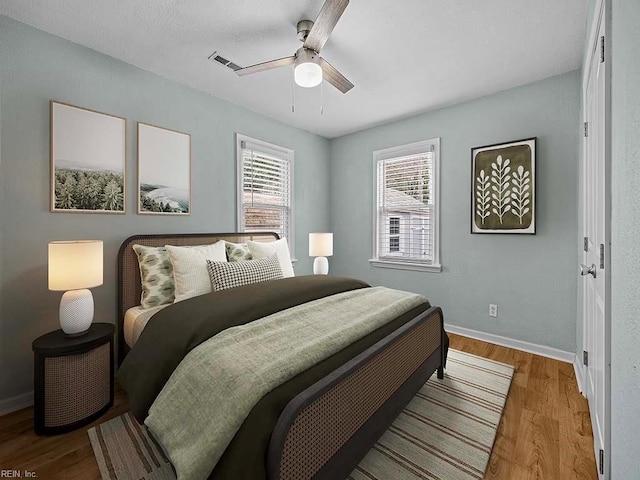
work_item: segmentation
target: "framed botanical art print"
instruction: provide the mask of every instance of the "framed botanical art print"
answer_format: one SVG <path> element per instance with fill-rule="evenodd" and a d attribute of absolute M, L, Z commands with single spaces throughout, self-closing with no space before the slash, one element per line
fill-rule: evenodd
<path fill-rule="evenodd" d="M 50 134 L 51 170 L 51 212 L 100 213 L 125 213 L 125 170 L 126 148 L 125 141 L 126 119 L 62 103 L 51 101 L 51 130 Z"/>
<path fill-rule="evenodd" d="M 189 215 L 191 211 L 191 138 L 188 134 L 138 122 L 138 214 L 149 214 Z"/>
<path fill-rule="evenodd" d="M 536 137 L 523 140 L 474 148 L 471 150 L 472 170 L 471 215 L 471 233 L 484 233 L 535 234 L 536 230 L 536 185 Z"/>

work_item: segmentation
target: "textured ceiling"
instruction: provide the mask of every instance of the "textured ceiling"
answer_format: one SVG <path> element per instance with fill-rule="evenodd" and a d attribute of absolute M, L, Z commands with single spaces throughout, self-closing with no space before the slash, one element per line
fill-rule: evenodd
<path fill-rule="evenodd" d="M 352 0 L 322 52 L 323 56 L 356 85 L 349 93 L 341 94 L 324 81 L 323 88 L 292 88 L 292 67 L 286 67 L 241 78 L 231 71 L 206 59 L 214 50 L 242 67 L 293 54 L 301 45 L 296 36 L 296 23 L 302 19 L 315 20 L 323 0 L 3 0 L 0 4 L 0 13 L 30 25 L 294 126 L 331 138 L 397 119 L 556 75 L 580 68 L 584 43 L 587 0 Z M 295 97 L 295 113 L 290 112 L 293 93 Z"/>

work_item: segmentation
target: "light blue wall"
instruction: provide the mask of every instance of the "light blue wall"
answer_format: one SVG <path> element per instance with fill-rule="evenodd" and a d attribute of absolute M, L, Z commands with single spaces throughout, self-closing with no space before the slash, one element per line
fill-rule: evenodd
<path fill-rule="evenodd" d="M 326 139 L 282 124 L 214 97 L 180 85 L 104 55 L 0 16 L 1 156 L 0 172 L 2 195 L 1 211 L 3 242 L 1 251 L 0 372 L 0 401 L 32 390 L 32 340 L 44 333 L 57 328 L 60 293 L 47 291 L 47 242 L 51 240 L 97 238 L 105 241 L 105 266 L 104 285 L 93 290 L 96 306 L 95 321 L 115 323 L 116 317 L 116 253 L 121 242 L 129 236 L 138 233 L 191 232 L 223 232 L 236 230 L 235 195 L 235 133 L 239 132 L 295 150 L 295 200 L 296 248 L 299 260 L 295 270 L 299 273 L 311 273 L 311 263 L 307 253 L 309 232 L 329 229 L 329 200 L 330 142 Z M 127 215 L 86 214 L 53 214 L 49 212 L 49 103 L 51 99 L 127 117 Z M 188 217 L 136 216 L 136 121 L 141 121 L 190 133 L 192 137 L 192 214 Z"/>
<path fill-rule="evenodd" d="M 586 30 L 585 30 L 587 37 L 587 41 L 589 35 L 591 26 L 594 20 L 595 13 L 596 7 L 596 0 L 588 0 L 587 11 Z M 585 45 L 585 49 L 583 61 L 583 66 L 586 61 L 586 58 L 588 54 L 588 47 L 589 46 Z"/>
<path fill-rule="evenodd" d="M 640 479 L 640 462 L 638 440 L 640 429 L 640 212 L 640 30 L 637 25 L 640 18 L 640 1 L 612 0 L 611 37 L 612 80 L 612 178 L 611 315 L 611 480 Z"/>
<path fill-rule="evenodd" d="M 570 73 L 458 105 L 367 130 L 333 140 L 331 147 L 331 222 L 334 235 L 334 255 L 330 260 L 331 273 L 355 276 L 376 284 L 422 293 L 444 310 L 446 323 L 574 352 L 576 347 L 577 255 L 576 249 L 580 86 L 580 71 Z M 373 150 L 441 136 L 441 248 L 442 274 L 385 269 L 370 266 L 368 259 L 372 257 L 373 230 Z M 537 183 L 537 234 L 533 236 L 496 235 L 470 235 L 470 148 L 538 136 Z M 488 303 L 499 304 L 499 318 L 488 317 Z"/>

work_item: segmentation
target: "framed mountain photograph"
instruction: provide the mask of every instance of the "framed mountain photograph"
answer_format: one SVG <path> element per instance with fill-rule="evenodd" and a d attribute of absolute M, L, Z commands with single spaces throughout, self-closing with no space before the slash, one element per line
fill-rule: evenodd
<path fill-rule="evenodd" d="M 51 147 L 51 194 L 50 207 L 52 212 L 81 213 L 125 213 L 125 178 L 126 148 L 125 141 L 126 119 L 58 102 L 50 101 L 51 125 L 50 137 Z"/>
<path fill-rule="evenodd" d="M 471 219 L 471 233 L 504 234 L 536 234 L 536 213 L 535 209 L 536 197 L 536 138 L 522 140 L 501 144 L 472 148 L 471 152 L 472 168 Z"/>
<path fill-rule="evenodd" d="M 190 215 L 191 211 L 191 138 L 189 134 L 179 132 L 138 122 L 138 214 Z"/>

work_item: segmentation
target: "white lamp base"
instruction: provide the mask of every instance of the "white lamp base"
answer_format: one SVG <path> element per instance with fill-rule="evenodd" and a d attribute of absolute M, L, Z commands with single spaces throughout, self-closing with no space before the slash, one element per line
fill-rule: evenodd
<path fill-rule="evenodd" d="M 324 257 L 316 257 L 313 264 L 313 273 L 317 275 L 318 274 L 327 275 L 329 270 L 328 258 Z"/>
<path fill-rule="evenodd" d="M 85 334 L 89 329 L 93 320 L 94 310 L 94 304 L 92 294 L 89 289 L 81 289 L 77 290 L 71 290 L 64 293 L 61 300 L 59 312 L 60 324 L 63 331 L 67 336 L 79 336 Z"/>

